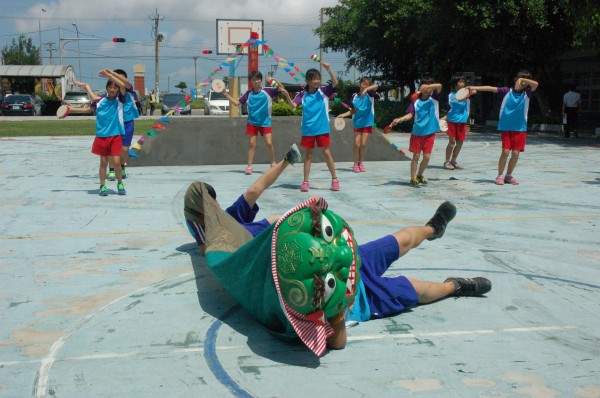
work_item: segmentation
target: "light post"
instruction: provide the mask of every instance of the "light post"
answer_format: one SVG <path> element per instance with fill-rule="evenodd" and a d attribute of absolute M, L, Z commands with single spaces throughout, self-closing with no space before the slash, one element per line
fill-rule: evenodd
<path fill-rule="evenodd" d="M 79 36 L 79 32 L 76 23 L 72 23 L 73 26 L 75 27 L 77 36 L 77 44 L 78 50 L 77 48 L 78 54 L 78 72 L 80 80 L 82 78 L 81 69 L 80 51 Z"/>
<path fill-rule="evenodd" d="M 197 59 L 200 57 L 196 56 L 193 56 L 194 62 L 195 81 L 195 88 L 198 84 L 197 79 L 197 70 L 196 65 Z"/>
<path fill-rule="evenodd" d="M 39 17 L 38 19 L 38 26 L 39 40 L 40 44 L 39 51 L 40 61 L 43 66 L 42 44 L 41 25 L 41 21 Z M 43 14 L 44 13 L 46 12 L 46 9 L 42 8 L 41 10 Z"/>
<path fill-rule="evenodd" d="M 66 43 L 76 41 L 78 42 L 82 40 L 99 40 L 96 38 L 65 38 L 61 37 L 60 32 L 60 26 L 59 28 L 59 51 L 60 65 L 64 64 L 63 63 L 63 50 Z"/>

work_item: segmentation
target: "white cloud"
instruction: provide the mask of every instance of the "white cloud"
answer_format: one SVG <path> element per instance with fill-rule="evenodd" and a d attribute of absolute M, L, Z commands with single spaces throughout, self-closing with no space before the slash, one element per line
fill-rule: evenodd
<path fill-rule="evenodd" d="M 226 2 L 211 0 L 179 0 L 175 1 L 137 0 L 105 0 L 99 1 L 57 0 L 25 6 L 12 2 L 2 6 L 4 15 L 15 17 L 26 14 L 27 19 L 0 19 L 5 22 L 0 28 L 0 47 L 13 40 L 10 35 L 25 31 L 38 46 L 38 18 L 41 22 L 43 35 L 42 42 L 54 41 L 54 59 L 57 64 L 58 30 L 60 26 L 62 37 L 75 37 L 75 30 L 71 23 L 76 23 L 82 38 L 98 38 L 93 41 L 80 41 L 80 59 L 76 59 L 76 43 L 62 43 L 65 50 L 65 63 L 76 65 L 81 60 L 83 77 L 95 78 L 97 70 L 107 67 L 119 67 L 132 72 L 134 63 L 146 64 L 146 87 L 154 85 L 154 54 L 153 18 L 156 12 L 160 15 L 159 32 L 165 36 L 165 41 L 159 47 L 161 86 L 167 86 L 167 76 L 172 80 L 185 81 L 191 86 L 194 80 L 194 56 L 199 57 L 197 61 L 198 79 L 202 79 L 224 60 L 225 56 L 213 54 L 207 57 L 201 53 L 203 49 L 216 50 L 216 19 L 241 19 L 264 20 L 264 32 L 270 46 L 283 57 L 294 62 L 304 70 L 316 65 L 309 59 L 319 45 L 319 40 L 312 32 L 319 25 L 319 8 L 337 5 L 337 0 L 276 1 L 272 0 L 230 0 Z M 342 54 L 327 54 L 324 58 L 332 63 L 335 71 L 343 70 L 345 58 Z M 259 61 L 263 74 L 269 70 L 269 65 L 277 63 L 271 58 L 262 56 Z M 237 75 L 245 75 L 247 66 L 244 59 L 237 70 Z M 126 37 L 127 43 L 112 43 L 112 37 Z M 276 76 L 284 80 L 289 77 L 281 69 Z M 49 53 L 45 47 L 44 62 L 49 63 Z"/>

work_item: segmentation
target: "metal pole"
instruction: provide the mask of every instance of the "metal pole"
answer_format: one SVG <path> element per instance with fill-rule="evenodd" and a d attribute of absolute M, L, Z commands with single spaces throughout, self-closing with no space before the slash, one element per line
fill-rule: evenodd
<path fill-rule="evenodd" d="M 79 36 L 79 32 L 76 23 L 72 23 L 73 26 L 75 27 L 77 36 L 78 56 L 78 70 L 80 80 L 82 78 L 81 69 L 80 51 Z"/>
<path fill-rule="evenodd" d="M 195 80 L 195 88 L 198 84 L 197 79 L 197 73 L 196 62 L 199 57 L 198 56 L 194 56 L 193 58 L 194 60 L 194 64 Z"/>
<path fill-rule="evenodd" d="M 60 65 L 63 65 L 63 60 L 62 56 L 63 52 L 62 51 L 62 47 L 61 42 L 62 44 L 62 39 L 60 30 L 60 26 L 59 25 L 58 30 L 59 41 L 58 43 L 59 51 Z"/>
<path fill-rule="evenodd" d="M 158 47 L 159 41 L 159 34 L 158 30 L 159 20 L 159 16 L 156 9 L 154 33 L 155 33 L 155 91 L 157 98 L 160 96 L 159 79 L 159 45 Z"/>
<path fill-rule="evenodd" d="M 42 44 L 41 25 L 41 21 L 39 17 L 38 19 L 38 23 L 39 41 L 40 45 L 39 50 L 39 55 L 41 64 L 43 65 L 43 61 Z M 41 9 L 42 13 L 46 12 L 46 9 L 42 9 L 44 8 Z"/>
<path fill-rule="evenodd" d="M 322 35 L 320 32 L 319 39 L 320 39 L 319 54 L 320 59 L 321 61 L 323 56 L 322 45 Z M 323 8 L 321 8 L 320 11 L 320 27 L 322 30 L 323 22 Z M 321 76 L 322 82 L 323 80 L 322 65 L 319 61 L 319 72 Z"/>

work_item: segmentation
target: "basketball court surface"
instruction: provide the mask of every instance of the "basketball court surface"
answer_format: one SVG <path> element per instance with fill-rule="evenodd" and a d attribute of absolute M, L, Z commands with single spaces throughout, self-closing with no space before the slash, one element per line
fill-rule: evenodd
<path fill-rule="evenodd" d="M 312 195 L 325 196 L 331 209 L 352 224 L 358 242 L 367 242 L 406 226 L 424 224 L 445 199 L 455 203 L 459 212 L 441 240 L 427 241 L 394 264 L 388 275 L 402 274 L 424 280 L 441 281 L 450 276 L 485 276 L 494 283 L 486 298 L 450 298 L 385 319 L 366 322 L 349 329 L 348 347 L 318 358 L 302 345 L 279 341 L 260 326 L 221 287 L 210 273 L 183 223 L 183 196 L 190 182 L 202 179 L 215 187 L 223 208 L 233 202 L 269 165 L 257 162 L 253 176 L 244 175 L 247 146 L 229 149 L 239 152 L 239 164 L 218 165 L 130 167 L 126 181 L 127 196 L 116 195 L 116 182 L 108 182 L 109 197 L 98 196 L 98 158 L 90 153 L 92 138 L 0 138 L 0 397 L 570 397 L 600 397 L 600 150 L 598 140 L 569 141 L 531 134 L 515 173 L 521 185 L 494 185 L 500 146 L 497 134 L 475 134 L 468 136 L 459 159 L 466 169 L 449 171 L 442 168 L 447 137 L 438 136 L 427 175 L 428 187 L 409 187 L 409 161 L 365 161 L 367 173 L 352 173 L 352 162 L 336 162 L 342 191 L 330 192 L 330 177 L 324 162 L 312 164 L 310 193 L 299 192 L 303 166 L 288 169 L 259 201 L 262 216 L 282 213 Z M 398 147 L 408 149 L 408 134 L 391 134 Z"/>

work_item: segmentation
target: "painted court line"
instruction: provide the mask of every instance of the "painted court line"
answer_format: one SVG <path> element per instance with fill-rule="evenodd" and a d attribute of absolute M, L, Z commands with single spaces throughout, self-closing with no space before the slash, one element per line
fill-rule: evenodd
<path fill-rule="evenodd" d="M 192 274 L 191 272 L 178 275 L 178 276 L 162 280 L 128 293 L 118 298 L 90 313 L 66 330 L 64 334 L 52 344 L 46 356 L 41 361 L 36 384 L 34 387 L 34 395 L 39 398 L 47 396 L 49 374 L 54 362 L 56 362 L 58 354 L 68 339 L 78 331 L 85 324 L 98 314 L 107 308 L 133 295 L 172 280 L 184 277 Z"/>
<path fill-rule="evenodd" d="M 575 326 L 544 326 L 540 327 L 513 328 L 497 329 L 468 330 L 462 331 L 435 332 L 415 333 L 409 333 L 395 334 L 348 337 L 348 341 L 354 341 L 377 340 L 390 338 L 391 339 L 403 339 L 429 337 L 446 337 L 470 335 L 497 334 L 500 333 L 530 333 L 552 331 L 557 331 L 577 329 Z"/>
<path fill-rule="evenodd" d="M 348 336 L 348 341 L 363 341 L 389 339 L 393 340 L 398 339 L 405 339 L 429 337 L 449 337 L 469 335 L 481 335 L 505 333 L 532 333 L 573 330 L 579 328 L 575 326 L 542 326 L 538 327 L 511 328 L 497 329 L 488 329 L 436 332 L 414 333 L 386 334 L 387 335 Z M 112 359 L 121 358 L 134 357 L 138 356 L 143 357 L 163 353 L 168 354 L 179 353 L 183 354 L 196 353 L 204 353 L 205 349 L 202 347 L 191 347 L 189 348 L 178 348 L 170 350 L 163 350 L 135 351 L 119 353 L 104 353 L 64 357 L 59 359 L 55 358 L 53 362 L 62 362 Z M 42 362 L 42 358 L 38 360 L 14 361 L 0 362 L 0 367 L 17 366 L 25 364 L 38 363 Z M 217 351 L 227 351 L 245 349 L 249 347 L 245 345 L 228 345 L 215 347 Z"/>

